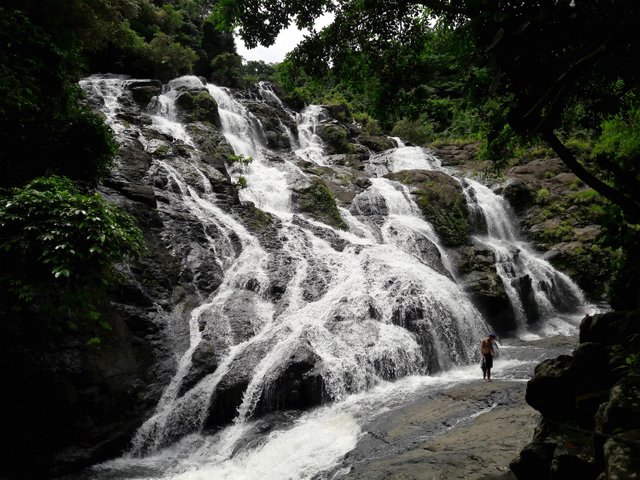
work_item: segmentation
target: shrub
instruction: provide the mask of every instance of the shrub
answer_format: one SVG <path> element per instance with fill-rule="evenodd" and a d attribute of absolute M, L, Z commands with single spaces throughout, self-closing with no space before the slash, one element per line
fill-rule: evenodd
<path fill-rule="evenodd" d="M 248 184 L 246 177 L 242 176 L 240 176 L 237 181 L 235 185 L 238 189 L 240 189 L 247 188 Z"/>
<path fill-rule="evenodd" d="M 5 300 L 15 308 L 19 309 L 31 306 L 53 317 L 67 319 L 72 325 L 77 321 L 99 318 L 99 304 L 106 289 L 118 279 L 116 263 L 145 252 L 142 234 L 132 217 L 115 206 L 108 204 L 100 195 L 83 193 L 74 182 L 65 177 L 36 178 L 23 188 L 5 191 L 0 197 L 0 284 L 7 296 Z"/>
<path fill-rule="evenodd" d="M 535 203 L 539 205 L 544 205 L 548 203 L 549 203 L 550 198 L 550 194 L 549 190 L 545 188 L 541 188 L 536 192 L 535 197 Z"/>

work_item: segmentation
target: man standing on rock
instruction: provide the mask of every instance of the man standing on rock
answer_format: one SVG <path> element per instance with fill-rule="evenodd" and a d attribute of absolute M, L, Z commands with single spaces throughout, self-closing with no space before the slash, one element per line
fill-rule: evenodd
<path fill-rule="evenodd" d="M 494 342 L 496 338 L 495 334 L 491 333 L 488 337 L 483 338 L 480 343 L 480 351 L 482 355 L 482 361 L 481 366 L 483 373 L 483 378 L 486 381 L 491 382 L 491 370 L 493 366 L 493 357 L 495 352 L 494 347 Z"/>

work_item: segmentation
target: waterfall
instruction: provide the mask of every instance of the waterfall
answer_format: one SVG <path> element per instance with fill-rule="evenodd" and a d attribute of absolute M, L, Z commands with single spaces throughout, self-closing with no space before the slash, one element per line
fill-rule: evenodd
<path fill-rule="evenodd" d="M 317 130 L 321 120 L 326 119 L 327 115 L 323 107 L 316 105 L 310 105 L 303 110 L 296 118 L 298 126 L 299 142 L 299 147 L 295 152 L 300 158 L 321 165 L 327 165 L 325 158 L 323 141 L 318 135 Z"/>
<path fill-rule="evenodd" d="M 511 211 L 504 198 L 495 194 L 492 190 L 471 178 L 462 180 L 465 196 L 473 216 L 480 219 L 485 228 L 480 228 L 484 233 L 474 236 L 474 240 L 491 249 L 496 255 L 496 269 L 505 287 L 521 327 L 540 319 L 547 319 L 561 311 L 566 311 L 586 302 L 578 286 L 566 275 L 556 270 L 524 241 L 519 238 L 518 230 L 514 222 L 515 215 Z"/>
<path fill-rule="evenodd" d="M 371 182 L 338 210 L 348 229 L 337 229 L 299 211 L 295 199 L 318 179 L 306 169 L 307 162 L 338 171 L 317 133 L 328 117 L 322 106 L 308 106 L 300 115 L 289 111 L 266 83 L 258 85 L 258 101 L 282 110 L 282 118 L 296 119 L 298 140 L 280 119 L 277 127 L 292 140 L 290 153 L 269 150 L 261 118 L 233 90 L 203 82 L 190 75 L 171 81 L 156 99 L 136 113 L 149 121 L 131 126 L 117 114 L 129 102 L 126 78 L 90 77 L 80 84 L 89 97 L 101 100 L 101 107 L 120 141 L 122 131 L 133 132 L 154 159 L 147 178 L 159 198 L 158 209 L 164 225 L 167 244 L 174 245 L 176 257 L 192 268 L 208 258 L 222 279 L 213 291 L 197 290 L 198 304 L 183 304 L 165 313 L 178 325 L 181 311 L 189 311 L 187 344 L 176 350 L 177 370 L 151 416 L 139 427 L 127 462 L 139 461 L 132 457 L 156 458 L 160 451 L 197 451 L 208 457 L 214 471 L 233 476 L 232 457 L 252 428 L 255 417 L 277 409 L 280 402 L 301 408 L 328 401 L 345 402 L 400 377 L 433 374 L 466 365 L 477 356 L 477 339 L 490 328 L 458 283 L 450 253 L 416 204 L 409 187 L 382 176 L 405 170 L 444 170 L 438 158 L 420 147 L 407 147 L 397 138 L 398 148 L 372 155 L 365 166 Z M 530 279 L 531 292 L 541 318 L 582 302 L 580 291 L 566 276 L 556 271 L 521 240 L 504 200 L 476 181 L 462 179 L 469 208 L 486 228 L 486 234 L 478 233 L 473 238 L 496 252 L 497 269 L 516 308 L 522 292 L 523 278 Z M 183 91 L 208 91 L 218 105 L 221 127 L 207 126 L 211 138 L 221 134 L 224 145 L 244 160 L 223 155 L 224 170 L 235 184 L 241 205 L 228 204 L 224 174 L 213 168 L 189 126 L 182 123 L 176 100 Z M 345 433 L 345 444 L 336 444 L 331 453 L 322 458 L 315 471 L 327 468 L 348 451 L 360 432 L 350 413 L 336 430 Z M 188 231 L 185 224 L 203 227 L 184 256 L 174 241 Z M 248 222 L 242 209 L 251 204 L 261 211 L 260 224 Z M 524 327 L 528 321 L 524 305 L 515 309 Z M 297 396 L 280 390 L 294 381 Z M 159 154 L 158 144 L 174 148 L 171 154 Z M 284 441 L 302 424 L 293 426 L 279 441 Z M 318 419 L 312 415 L 304 418 L 306 428 Z M 267 443 L 259 455 L 270 455 Z M 329 428 L 323 422 L 318 431 Z"/>

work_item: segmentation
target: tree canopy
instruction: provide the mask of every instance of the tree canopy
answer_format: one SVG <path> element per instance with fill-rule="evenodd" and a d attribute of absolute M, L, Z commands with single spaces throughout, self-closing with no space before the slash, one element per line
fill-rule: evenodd
<path fill-rule="evenodd" d="M 623 123 L 634 132 L 638 125 L 633 120 L 638 110 L 638 77 L 640 73 L 640 38 L 635 31 L 640 19 L 640 8 L 634 0 L 534 0 L 526 2 L 510 0 L 426 0 L 410 1 L 354 0 L 307 2 L 296 0 L 263 1 L 247 0 L 221 0 L 215 7 L 216 19 L 229 28 L 236 28 L 248 46 L 272 43 L 280 30 L 293 23 L 299 27 L 310 27 L 318 16 L 332 11 L 335 21 L 319 33 L 311 33 L 290 57 L 297 66 L 303 65 L 312 76 L 325 68 L 342 78 L 358 70 L 369 82 L 376 81 L 388 92 L 412 79 L 417 79 L 442 70 L 433 67 L 422 54 L 434 40 L 434 25 L 451 33 L 447 41 L 459 46 L 458 69 L 471 73 L 466 80 L 468 91 L 486 105 L 491 97 L 489 143 L 496 154 L 513 131 L 523 138 L 542 138 L 551 146 L 570 169 L 582 180 L 621 208 L 628 219 L 637 223 L 640 216 L 640 168 L 635 148 L 627 148 L 627 158 L 622 162 L 615 152 L 600 150 L 593 155 L 579 159 L 561 140 L 567 126 L 593 129 L 597 135 L 611 135 L 611 125 Z M 482 75 L 482 68 L 490 72 L 490 82 Z M 350 68 L 356 60 L 357 68 Z"/>

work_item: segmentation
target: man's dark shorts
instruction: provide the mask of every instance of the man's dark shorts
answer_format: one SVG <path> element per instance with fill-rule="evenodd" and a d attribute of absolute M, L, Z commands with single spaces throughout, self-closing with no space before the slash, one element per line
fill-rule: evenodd
<path fill-rule="evenodd" d="M 481 366 L 482 370 L 492 369 L 493 365 L 493 358 L 492 354 L 484 354 Z"/>

